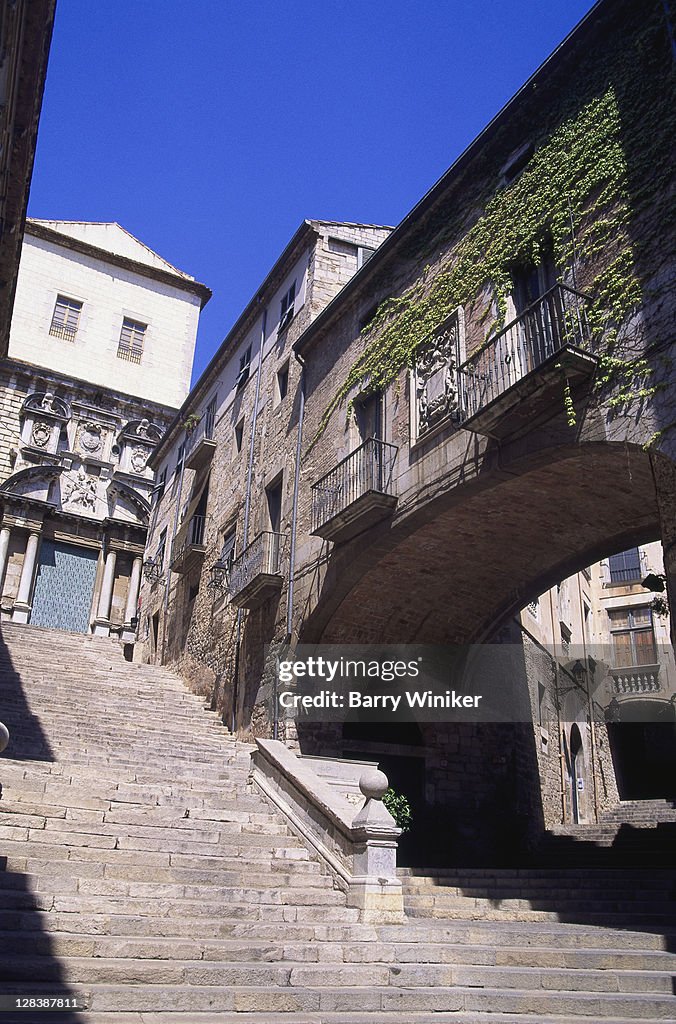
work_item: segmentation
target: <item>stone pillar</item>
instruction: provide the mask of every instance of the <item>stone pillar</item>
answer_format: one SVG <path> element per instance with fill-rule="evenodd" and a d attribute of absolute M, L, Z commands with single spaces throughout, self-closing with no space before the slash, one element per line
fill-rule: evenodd
<path fill-rule="evenodd" d="M 2 592 L 2 586 L 8 557 L 9 545 L 11 534 L 11 530 L 7 527 L 3 527 L 0 531 L 0 596 Z"/>
<path fill-rule="evenodd" d="M 652 456 L 652 464 L 660 522 L 661 539 L 663 550 L 667 594 L 671 613 L 670 621 L 672 646 L 676 649 L 676 463 L 666 455 L 661 454 Z"/>
<path fill-rule="evenodd" d="M 124 627 L 122 635 L 122 640 L 129 643 L 135 641 L 135 628 L 132 628 L 131 621 L 137 614 L 137 610 L 141 579 L 142 565 L 143 561 L 141 557 L 135 557 L 133 563 L 129 583 L 124 618 Z"/>
<path fill-rule="evenodd" d="M 31 596 L 36 560 L 40 537 L 39 533 L 31 532 L 28 538 L 21 574 L 18 592 L 12 615 L 13 620 L 18 622 L 27 623 L 31 612 Z"/>
<path fill-rule="evenodd" d="M 110 636 L 110 615 L 115 577 L 116 559 L 117 551 L 109 549 L 106 556 L 105 565 L 94 628 L 95 635 Z"/>

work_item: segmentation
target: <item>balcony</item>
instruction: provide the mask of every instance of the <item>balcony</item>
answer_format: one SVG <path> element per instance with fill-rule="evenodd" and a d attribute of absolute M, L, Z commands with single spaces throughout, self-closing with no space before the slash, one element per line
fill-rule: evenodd
<path fill-rule="evenodd" d="M 550 417 L 553 409 L 563 409 L 563 377 L 572 389 L 589 382 L 595 371 L 597 361 L 590 351 L 590 333 L 585 311 L 588 296 L 558 283 L 508 325 L 482 349 L 458 368 L 459 401 L 463 414 L 463 426 L 491 437 L 502 438 L 540 417 Z"/>
<path fill-rule="evenodd" d="M 186 449 L 185 464 L 186 468 L 197 471 L 207 465 L 212 458 L 217 442 L 213 439 L 214 427 L 214 418 L 213 414 L 206 414 L 199 423 L 188 435 L 186 442 Z"/>
<path fill-rule="evenodd" d="M 617 696 L 651 694 L 660 692 L 661 688 L 659 677 L 660 664 L 623 668 L 612 668 L 610 671 L 613 682 L 612 687 L 613 694 Z"/>
<path fill-rule="evenodd" d="M 337 542 L 344 542 L 392 514 L 397 502 L 397 497 L 394 492 L 393 473 L 398 448 L 375 438 L 370 438 L 357 449 L 346 457 L 312 487 L 312 534 Z"/>
<path fill-rule="evenodd" d="M 283 539 L 282 534 L 265 531 L 259 534 L 232 563 L 229 575 L 229 587 L 232 603 L 238 607 L 251 609 L 256 607 L 281 590 L 283 579 L 280 568 L 280 561 Z"/>
<path fill-rule="evenodd" d="M 186 573 L 197 560 L 204 555 L 206 548 L 204 541 L 205 537 L 207 516 L 201 515 L 194 515 L 188 520 L 186 525 L 179 530 L 174 541 L 174 549 L 172 553 L 171 570 L 176 573 Z"/>

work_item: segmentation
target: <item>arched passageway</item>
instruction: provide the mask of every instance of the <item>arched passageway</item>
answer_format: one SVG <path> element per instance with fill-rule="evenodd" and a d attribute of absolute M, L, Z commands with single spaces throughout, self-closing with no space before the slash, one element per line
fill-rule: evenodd
<path fill-rule="evenodd" d="M 659 516 L 650 457 L 641 448 L 617 442 L 559 448 L 494 468 L 471 485 L 454 487 L 417 504 L 414 511 L 400 509 L 393 521 L 333 550 L 317 601 L 302 625 L 301 639 L 306 642 L 385 643 L 395 642 L 450 643 L 482 642 L 490 638 L 501 623 L 553 584 L 612 552 L 660 538 Z"/>

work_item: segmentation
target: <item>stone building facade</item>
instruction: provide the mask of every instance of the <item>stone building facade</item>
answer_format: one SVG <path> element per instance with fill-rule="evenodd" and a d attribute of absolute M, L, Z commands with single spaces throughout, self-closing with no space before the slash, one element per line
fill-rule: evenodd
<path fill-rule="evenodd" d="M 655 542 L 619 552 L 563 581 L 535 599 L 523 610 L 511 639 L 523 645 L 533 712 L 536 743 L 546 823 L 591 822 L 621 799 L 675 798 L 676 745 L 670 720 L 676 693 L 676 667 L 670 639 L 670 619 L 666 603 L 643 585 L 643 581 L 663 578 L 662 544 Z"/>
<path fill-rule="evenodd" d="M 0 580 L 2 587 L 0 615 L 13 621 L 121 637 L 126 643 L 134 643 L 142 562 L 153 483 L 148 458 L 187 391 L 200 308 L 209 296 L 208 290 L 155 254 L 118 225 L 29 220 L 24 239 L 12 319 L 9 354 L 1 366 L 0 487 Z"/>
<path fill-rule="evenodd" d="M 675 120 L 662 73 L 669 63 L 670 35 L 661 3 L 600 2 L 325 307 L 298 323 L 295 343 L 280 345 L 259 392 L 238 328 L 155 456 L 165 494 L 151 531 L 152 579 L 142 601 L 148 617 L 146 657 L 174 663 L 224 710 L 225 720 L 239 730 L 281 735 L 307 752 L 378 758 L 396 785 L 409 788 L 419 821 L 428 819 L 443 856 L 467 847 L 485 851 L 531 841 L 551 820 L 591 819 L 618 796 L 603 704 L 590 706 L 572 753 L 587 749 L 607 781 L 571 811 L 571 783 L 558 767 L 569 732 L 544 760 L 536 694 L 528 723 L 416 723 L 410 728 L 305 728 L 282 718 L 271 696 L 274 652 L 278 644 L 480 644 L 513 638 L 514 618 L 532 601 L 586 568 L 635 547 L 661 542 L 668 596 L 676 595 L 676 447 L 670 278 L 673 238 L 667 237 L 670 139 Z M 517 630 L 523 688 L 552 660 L 541 639 Z M 222 384 L 232 395 L 231 411 L 215 432 L 207 408 Z M 250 395 L 243 424 L 257 424 L 247 459 L 238 388 L 245 381 Z M 582 711 L 557 704 L 555 718 L 575 723 Z M 274 325 L 283 317 L 286 280 L 280 283 Z"/>
<path fill-rule="evenodd" d="M 305 328 L 364 264 L 392 229 L 386 227 L 307 220 L 301 225 L 189 395 L 151 459 L 158 483 L 148 542 L 149 556 L 142 593 L 142 649 L 146 658 L 177 665 L 196 688 L 215 697 L 231 721 L 234 701 L 250 701 L 250 695 L 230 687 L 231 673 L 246 675 L 240 646 L 246 613 L 231 602 L 226 577 L 234 557 L 265 569 L 276 610 L 289 599 L 279 568 L 289 564 L 295 461 L 300 410 L 299 367 L 291 348 Z M 262 644 L 274 636 L 276 625 L 274 616 L 260 634 Z"/>

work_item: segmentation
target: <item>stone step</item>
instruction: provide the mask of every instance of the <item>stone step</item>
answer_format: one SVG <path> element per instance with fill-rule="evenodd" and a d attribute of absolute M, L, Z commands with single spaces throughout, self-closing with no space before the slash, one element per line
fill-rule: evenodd
<path fill-rule="evenodd" d="M 353 987 L 348 984 L 312 988 L 289 985 L 281 987 L 260 986 L 91 984 L 86 986 L 68 986 L 68 993 L 85 1000 L 92 1011 L 118 1011 L 142 1013 L 164 1011 L 202 1012 L 227 1011 L 241 1014 L 255 1012 L 273 1014 L 304 1013 L 359 1013 L 365 1016 L 383 1011 L 401 1015 L 416 1012 L 434 1013 L 458 1011 L 546 1014 L 570 1014 L 596 1021 L 602 1020 L 617 1021 L 619 1017 L 656 1022 L 673 1019 L 674 999 L 671 995 L 568 992 L 446 986 L 401 988 L 394 982 L 385 986 Z M 38 994 L 63 993 L 63 986 L 33 985 L 31 990 Z M 15 986 L 4 986 L 10 991 Z"/>
<path fill-rule="evenodd" d="M 383 963 L 352 964 L 324 962 L 320 964 L 297 964 L 295 959 L 270 963 L 219 960 L 205 961 L 175 959 L 159 963 L 146 959 L 69 957 L 60 963 L 48 958 L 24 958 L 13 956 L 0 962 L 0 982 L 17 982 L 40 978 L 41 984 L 57 981 L 70 985 L 118 984 L 164 986 L 258 986 L 302 988 L 335 987 L 372 989 L 392 985 L 406 989 L 462 986 L 466 988 L 536 989 L 554 993 L 621 993 L 629 995 L 673 995 L 674 975 L 668 971 L 523 969 L 519 967 L 450 965 L 389 964 Z"/>
<path fill-rule="evenodd" d="M 364 964 L 487 965 L 497 967 L 532 967 L 576 970 L 675 972 L 676 954 L 667 952 L 580 948 L 566 951 L 553 947 L 516 947 L 457 943 L 422 943 L 402 941 L 395 943 L 368 941 L 344 943 L 291 940 L 281 931 L 274 942 L 253 936 L 231 939 L 136 938 L 34 931 L 22 933 L 0 933 L 0 954 L 29 959 L 33 957 L 87 957 L 96 959 L 169 960 L 203 962 L 217 961 L 226 963 L 295 961 L 303 963 Z M 35 976 L 44 977 L 39 969 Z"/>
<path fill-rule="evenodd" d="M 244 1024 L 272 1024 L 270 1014 L 246 1013 L 220 1011 L 216 1014 L 208 1012 L 130 1013 L 113 1011 L 92 1013 L 85 1012 L 77 1014 L 77 1024 Z M 432 1018 L 427 1011 L 406 1011 L 406 1024 L 565 1024 L 590 1024 L 590 1016 L 508 1013 L 463 1012 L 435 1012 Z M 320 1024 L 403 1024 L 401 1015 L 397 1012 L 377 1011 L 378 1015 L 340 1011 L 336 1013 L 323 1011 Z M 290 1012 L 276 1018 L 275 1024 L 319 1024 L 316 1013 L 299 1013 Z M 24 1015 L 2 1019 L 7 1024 L 27 1024 Z M 613 1017 L 613 1024 L 636 1024 L 637 1018 Z M 72 1018 L 64 1023 L 71 1024 Z M 63 1014 L 58 1019 L 63 1021 Z"/>

